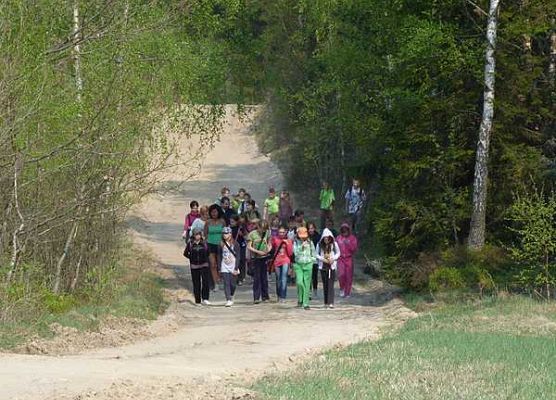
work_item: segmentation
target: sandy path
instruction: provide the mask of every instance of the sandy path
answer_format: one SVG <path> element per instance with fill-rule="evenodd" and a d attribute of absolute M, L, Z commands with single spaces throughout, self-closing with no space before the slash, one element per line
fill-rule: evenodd
<path fill-rule="evenodd" d="M 373 293 L 361 290 L 347 303 L 338 302 L 336 310 L 324 310 L 318 300 L 309 312 L 295 308 L 295 288 L 289 288 L 289 300 L 285 306 L 274 303 L 253 305 L 250 286 L 242 286 L 236 296 L 236 304 L 230 309 L 223 307 L 224 299 L 222 292 L 212 295 L 213 307 L 200 307 L 192 304 L 190 294 L 183 289 L 189 285 L 189 274 L 183 257 L 180 237 L 184 210 L 193 197 L 203 203 L 214 200 L 224 184 L 235 190 L 241 186 L 246 187 L 256 200 L 262 200 L 269 185 L 280 187 L 282 176 L 269 159 L 259 154 L 254 140 L 248 135 L 248 126 L 231 117 L 221 142 L 208 154 L 199 177 L 182 189 L 150 198 L 131 220 L 137 243 L 151 249 L 165 270 L 175 291 L 179 293 L 183 301 L 172 305 L 162 320 L 172 320 L 178 327 L 175 332 L 153 339 L 122 347 L 89 351 L 78 355 L 54 357 L 46 356 L 0 355 L 0 399 L 49 399 L 72 398 L 119 399 L 198 398 L 218 392 L 213 398 L 229 398 L 229 393 L 211 389 L 206 388 L 208 382 L 240 375 L 257 375 L 287 361 L 291 355 L 340 343 L 347 343 L 376 336 L 379 327 L 387 322 L 386 316 L 399 315 L 400 305 L 395 301 L 372 307 Z M 177 170 L 167 174 L 168 185 L 178 182 L 185 172 Z"/>

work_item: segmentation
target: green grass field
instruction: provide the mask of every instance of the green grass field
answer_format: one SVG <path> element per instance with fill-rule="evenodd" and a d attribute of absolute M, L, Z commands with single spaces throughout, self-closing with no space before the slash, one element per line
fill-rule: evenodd
<path fill-rule="evenodd" d="M 293 371 L 264 378 L 253 387 L 265 399 L 460 399 L 556 399 L 556 303 L 540 303 L 521 297 L 511 297 L 504 299 L 489 299 L 473 305 L 453 305 L 440 307 L 409 322 L 402 328 L 378 341 L 361 343 L 339 350 L 328 351 L 316 359 L 305 363 Z"/>

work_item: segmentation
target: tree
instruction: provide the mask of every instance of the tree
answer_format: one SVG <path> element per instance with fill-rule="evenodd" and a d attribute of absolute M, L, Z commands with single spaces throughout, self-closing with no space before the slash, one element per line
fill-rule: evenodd
<path fill-rule="evenodd" d="M 487 35 L 487 44 L 485 68 L 484 73 L 484 84 L 483 115 L 479 133 L 479 140 L 477 144 L 477 149 L 473 187 L 473 209 L 471 217 L 471 222 L 468 240 L 468 246 L 472 249 L 481 249 L 485 242 L 486 220 L 488 177 L 489 148 L 494 115 L 495 87 L 496 61 L 495 56 L 497 33 L 499 0 L 490 0 L 490 4 L 488 16 Z"/>

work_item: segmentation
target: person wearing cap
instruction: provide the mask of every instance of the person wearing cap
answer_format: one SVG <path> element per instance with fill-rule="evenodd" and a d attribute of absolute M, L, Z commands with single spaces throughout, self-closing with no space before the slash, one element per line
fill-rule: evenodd
<path fill-rule="evenodd" d="M 337 261 L 340 257 L 340 249 L 334 238 L 333 234 L 329 229 L 325 228 L 323 232 L 319 243 L 316 250 L 316 257 L 319 262 L 319 271 L 320 269 L 323 284 L 324 300 L 325 307 L 334 308 L 334 284 L 337 266 Z"/>
<path fill-rule="evenodd" d="M 294 243 L 293 250 L 295 259 L 294 266 L 294 271 L 296 276 L 296 280 L 298 299 L 298 307 L 302 307 L 306 310 L 310 308 L 309 303 L 309 299 L 311 283 L 312 269 L 313 263 L 315 262 L 316 250 L 314 244 L 309 238 L 307 227 L 302 226 L 297 229 L 297 238 Z"/>
<path fill-rule="evenodd" d="M 272 219 L 276 216 L 278 216 L 279 210 L 280 199 L 276 196 L 276 192 L 274 188 L 270 186 L 269 191 L 269 197 L 264 201 L 263 218 L 270 223 Z"/>
<path fill-rule="evenodd" d="M 210 305 L 209 297 L 210 289 L 210 271 L 208 261 L 208 250 L 207 243 L 204 241 L 201 228 L 193 228 L 190 239 L 187 243 L 184 253 L 184 256 L 190 260 L 190 268 L 192 280 L 195 303 L 198 304 Z"/>
<path fill-rule="evenodd" d="M 231 307 L 233 304 L 233 297 L 235 293 L 236 285 L 235 280 L 237 275 L 239 275 L 240 247 L 238 243 L 233 239 L 231 227 L 224 227 L 222 230 L 222 239 L 218 249 L 218 264 L 220 267 L 220 273 L 223 281 L 226 300 L 225 307 Z"/>
<path fill-rule="evenodd" d="M 357 250 L 358 246 L 357 238 L 352 234 L 350 225 L 347 223 L 343 223 L 340 228 L 340 235 L 337 236 L 336 241 L 340 250 L 340 257 L 338 260 L 338 279 L 340 287 L 340 297 L 344 297 L 349 298 L 351 295 L 353 280 L 353 257 Z"/>

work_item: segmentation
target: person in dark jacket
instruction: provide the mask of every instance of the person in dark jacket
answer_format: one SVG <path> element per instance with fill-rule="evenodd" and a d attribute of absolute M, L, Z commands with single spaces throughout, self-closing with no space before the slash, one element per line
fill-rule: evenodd
<path fill-rule="evenodd" d="M 186 246 L 184 254 L 189 260 L 193 286 L 193 290 L 196 304 L 210 305 L 209 297 L 211 276 L 208 261 L 208 248 L 207 244 L 203 238 L 201 229 L 195 228 L 193 231 L 189 241 Z"/>

